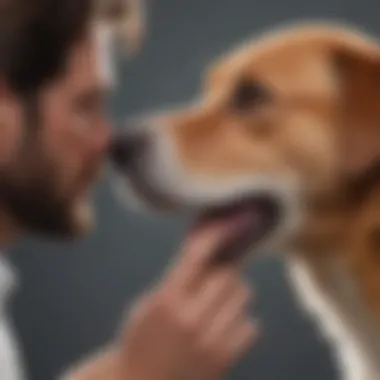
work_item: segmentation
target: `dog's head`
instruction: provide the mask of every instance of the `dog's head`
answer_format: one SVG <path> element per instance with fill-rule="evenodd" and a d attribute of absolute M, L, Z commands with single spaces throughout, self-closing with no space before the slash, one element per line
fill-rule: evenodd
<path fill-rule="evenodd" d="M 342 189 L 341 184 L 360 176 L 380 154 L 380 47 L 368 37 L 349 28 L 324 24 L 295 26 L 265 35 L 227 55 L 214 64 L 205 76 L 203 92 L 195 104 L 184 108 L 160 113 L 147 118 L 125 123 L 122 131 L 115 139 L 111 154 L 118 171 L 118 177 L 145 204 L 161 210 L 191 209 L 200 211 L 204 219 L 245 217 L 251 220 L 250 230 L 245 229 L 240 238 L 246 245 L 272 249 L 282 248 L 269 243 L 285 243 L 300 226 L 310 204 L 323 200 L 328 195 Z"/>

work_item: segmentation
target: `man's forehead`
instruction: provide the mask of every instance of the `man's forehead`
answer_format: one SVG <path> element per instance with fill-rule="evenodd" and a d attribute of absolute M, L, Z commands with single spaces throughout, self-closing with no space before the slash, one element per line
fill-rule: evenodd
<path fill-rule="evenodd" d="M 103 87 L 110 89 L 116 86 L 116 70 L 115 59 L 113 49 L 113 33 L 111 28 L 106 25 L 97 25 L 93 31 L 93 44 L 95 51 L 94 57 L 95 63 L 96 72 L 99 81 Z"/>

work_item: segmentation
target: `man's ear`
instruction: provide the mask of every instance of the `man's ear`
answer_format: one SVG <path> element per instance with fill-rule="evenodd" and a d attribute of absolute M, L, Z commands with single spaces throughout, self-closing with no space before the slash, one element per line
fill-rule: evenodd
<path fill-rule="evenodd" d="M 343 153 L 343 166 L 347 174 L 357 176 L 371 168 L 376 161 L 380 161 L 380 45 L 375 42 L 358 38 L 358 40 L 341 42 L 332 48 L 332 53 L 334 69 L 334 73 L 338 88 L 337 113 L 340 134 L 339 138 L 342 143 Z"/>

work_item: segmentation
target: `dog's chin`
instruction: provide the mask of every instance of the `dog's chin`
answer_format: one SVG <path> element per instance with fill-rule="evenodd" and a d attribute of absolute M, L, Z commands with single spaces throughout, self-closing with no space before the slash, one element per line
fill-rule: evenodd
<path fill-rule="evenodd" d="M 232 202 L 218 206 L 214 206 L 200 210 L 194 224 L 194 229 L 204 228 L 210 225 L 216 224 L 231 225 L 231 232 L 226 233 L 218 249 L 214 255 L 214 260 L 216 264 L 223 264 L 241 261 L 248 257 L 249 253 L 263 253 L 271 249 L 273 243 L 284 221 L 284 211 L 281 200 L 269 193 L 261 193 L 237 199 Z"/>
<path fill-rule="evenodd" d="M 118 173 L 114 174 L 111 181 L 114 192 L 118 199 L 129 209 L 138 213 L 153 214 L 171 214 L 183 211 L 184 205 L 177 202 L 171 197 L 154 189 L 153 187 L 148 184 L 126 176 L 120 175 Z"/>

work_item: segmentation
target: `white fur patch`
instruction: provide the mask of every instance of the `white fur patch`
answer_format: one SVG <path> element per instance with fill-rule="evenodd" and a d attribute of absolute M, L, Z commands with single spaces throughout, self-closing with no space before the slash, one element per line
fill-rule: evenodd
<path fill-rule="evenodd" d="M 376 326 L 349 276 L 339 263 L 296 258 L 292 256 L 288 261 L 291 281 L 302 305 L 314 319 L 320 331 L 332 344 L 342 379 L 347 380 L 375 380 L 380 379 L 380 331 Z"/>

